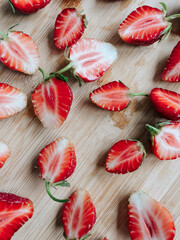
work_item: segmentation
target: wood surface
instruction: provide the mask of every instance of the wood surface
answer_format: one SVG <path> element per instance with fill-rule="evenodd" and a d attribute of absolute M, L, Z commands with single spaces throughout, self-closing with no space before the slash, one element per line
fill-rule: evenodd
<path fill-rule="evenodd" d="M 13 14 L 7 0 L 0 0 L 0 30 L 5 31 L 14 24 L 19 23 L 15 30 L 21 30 L 30 35 L 36 42 L 39 48 L 42 68 L 48 73 L 62 68 L 66 63 L 62 52 L 55 48 L 53 40 L 53 32 L 55 20 L 60 11 L 66 7 L 76 7 L 80 10 L 84 9 L 90 23 L 83 36 L 94 38 L 111 43 L 118 48 L 118 59 L 102 78 L 96 82 L 85 84 L 80 88 L 74 78 L 70 77 L 69 84 L 72 89 L 74 97 L 73 105 L 68 118 L 60 129 L 54 130 L 44 128 L 34 113 L 30 99 L 30 95 L 36 85 L 42 81 L 42 77 L 40 71 L 31 76 L 12 71 L 0 63 L 0 81 L 16 87 L 28 94 L 28 107 L 20 113 L 8 119 L 0 120 L 0 138 L 10 146 L 12 153 L 4 166 L 0 171 L 0 191 L 10 192 L 21 196 L 30 198 L 33 202 L 35 209 L 34 216 L 14 235 L 13 240 L 63 240 L 61 216 L 62 205 L 51 200 L 45 190 L 45 182 L 39 178 L 39 171 L 34 167 L 37 163 L 37 157 L 41 149 L 60 136 L 68 136 L 75 145 L 77 158 L 77 167 L 75 172 L 69 179 L 72 188 L 61 188 L 51 191 L 58 197 L 67 197 L 78 188 L 84 188 L 88 190 L 94 202 L 97 212 L 97 221 L 91 232 L 90 240 L 100 240 L 105 236 L 110 240 L 126 240 L 130 239 L 128 232 L 127 214 L 128 198 L 135 190 L 142 189 L 169 209 L 175 220 L 176 228 L 176 240 L 180 240 L 180 189 L 180 160 L 168 161 L 160 161 L 151 153 L 148 143 L 149 135 L 145 127 L 146 123 L 153 124 L 161 119 L 155 112 L 148 98 L 140 97 L 133 100 L 131 105 L 124 111 L 117 113 L 112 113 L 98 108 L 90 102 L 88 96 L 92 90 L 105 83 L 115 80 L 121 80 L 134 92 L 140 92 L 149 93 L 153 87 L 161 87 L 180 92 L 180 83 L 166 83 L 161 80 L 162 71 L 173 48 L 180 39 L 179 20 L 174 21 L 173 31 L 167 40 L 163 40 L 148 47 L 137 47 L 128 45 L 122 42 L 117 33 L 118 26 L 131 11 L 143 4 L 148 4 L 152 6 L 161 8 L 159 1 L 149 0 L 145 1 L 139 0 L 124 0 L 120 1 L 106 0 L 53 0 L 45 8 L 34 14 L 26 16 L 20 13 Z M 137 171 L 124 175 L 115 175 L 105 172 L 104 164 L 107 153 L 111 146 L 119 140 L 126 138 L 139 138 L 143 143 L 147 151 L 147 157 Z M 168 14 L 180 13 L 180 1 L 174 0 L 164 0 L 168 7 Z"/>

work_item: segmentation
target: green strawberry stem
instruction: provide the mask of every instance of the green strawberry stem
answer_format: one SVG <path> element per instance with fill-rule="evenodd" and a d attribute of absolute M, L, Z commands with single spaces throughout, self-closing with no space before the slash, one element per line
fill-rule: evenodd
<path fill-rule="evenodd" d="M 148 96 L 146 97 L 150 96 L 148 94 L 140 93 L 131 93 L 130 95 L 131 97 L 136 96 Z"/>
<path fill-rule="evenodd" d="M 9 0 L 8 1 L 12 9 L 13 13 L 15 13 L 15 9 L 11 1 Z"/>
<path fill-rule="evenodd" d="M 69 199 L 59 199 L 53 196 L 50 191 L 50 187 L 49 186 L 51 185 L 50 182 L 46 181 L 46 190 L 48 194 L 54 201 L 64 203 L 65 202 L 69 202 Z M 58 185 L 57 183 L 56 187 Z M 60 181 L 59 184 L 60 186 Z M 62 183 L 63 185 L 63 182 Z M 53 184 L 52 185 L 53 187 Z"/>
<path fill-rule="evenodd" d="M 172 19 L 180 18 L 180 14 L 176 14 L 169 16 L 165 18 L 167 21 L 174 20 Z"/>
<path fill-rule="evenodd" d="M 0 34 L 3 38 L 4 39 L 5 39 L 7 35 L 3 32 L 1 31 L 0 30 Z"/>
<path fill-rule="evenodd" d="M 148 124 L 146 124 L 147 129 L 148 129 L 152 136 L 157 135 L 155 134 L 159 134 L 160 130 Z"/>
<path fill-rule="evenodd" d="M 68 80 L 68 77 L 65 76 L 57 72 L 52 72 L 48 75 L 50 76 L 48 78 L 45 72 L 42 68 L 39 67 L 39 69 L 41 72 L 43 76 L 43 78 L 45 82 L 51 79 L 52 78 L 58 78 L 64 81 L 65 82 L 69 81 Z"/>
<path fill-rule="evenodd" d="M 55 73 L 60 74 L 67 71 L 72 68 L 72 62 L 69 63 L 69 64 L 62 69 Z"/>
<path fill-rule="evenodd" d="M 41 72 L 43 76 L 44 81 L 46 78 L 47 80 L 47 76 L 45 72 L 42 68 L 39 67 L 39 69 Z"/>

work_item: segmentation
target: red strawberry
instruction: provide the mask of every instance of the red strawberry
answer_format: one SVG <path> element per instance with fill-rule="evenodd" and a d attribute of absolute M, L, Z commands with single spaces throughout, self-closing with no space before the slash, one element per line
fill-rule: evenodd
<path fill-rule="evenodd" d="M 114 144 L 110 150 L 106 159 L 105 167 L 107 172 L 119 174 L 121 173 L 124 174 L 128 172 L 132 172 L 139 168 L 143 160 L 146 156 L 146 153 L 142 143 L 136 140 L 122 140 Z"/>
<path fill-rule="evenodd" d="M 127 87 L 120 81 L 115 81 L 108 83 L 98 88 L 91 93 L 90 93 L 89 97 L 91 101 L 99 107 L 110 111 L 120 111 L 127 107 L 130 103 L 131 101 L 131 97 L 136 96 L 148 96 L 145 94 L 137 93 L 131 94 L 128 87 Z"/>
<path fill-rule="evenodd" d="M 33 204 L 29 199 L 20 197 L 13 194 L 7 193 L 0 193 L 0 239 L 3 240 L 10 240 L 11 238 L 18 229 L 22 227 L 22 225 L 26 222 L 32 217 L 34 209 L 33 208 Z"/>
<path fill-rule="evenodd" d="M 102 239 L 105 240 L 109 240 L 106 238 Z"/>
<path fill-rule="evenodd" d="M 166 66 L 163 72 L 162 76 L 162 80 L 169 82 L 180 82 L 180 40 L 177 45 L 174 48 L 169 59 L 168 60 L 166 64 Z"/>
<path fill-rule="evenodd" d="M 2 168 L 6 160 L 10 157 L 10 153 L 11 153 L 9 148 L 8 145 L 7 145 L 1 141 L 0 142 L 0 168 Z"/>
<path fill-rule="evenodd" d="M 124 41 L 130 44 L 145 45 L 149 45 L 161 39 L 166 33 L 170 32 L 171 28 L 172 28 L 172 24 L 168 22 L 168 21 L 180 16 L 179 14 L 173 15 L 165 18 L 167 8 L 165 4 L 161 3 L 164 9 L 161 12 L 159 9 L 144 5 L 136 9 L 136 10 L 129 14 L 127 18 L 120 24 L 118 32 L 123 41 Z"/>
<path fill-rule="evenodd" d="M 67 239 L 76 239 L 78 240 L 82 238 L 80 237 L 84 237 L 81 239 L 85 239 L 85 235 L 88 236 L 87 234 L 92 228 L 96 221 L 96 211 L 90 196 L 87 191 L 83 190 L 76 190 L 72 195 L 69 202 L 64 205 L 63 209 L 62 218 L 65 235 L 66 235 Z"/>
<path fill-rule="evenodd" d="M 129 211 L 128 215 L 129 215 L 128 221 L 129 229 L 130 236 L 132 240 L 150 240 L 154 239 L 161 240 L 173 240 L 175 236 L 175 228 L 174 221 L 169 211 L 158 202 L 152 198 L 142 191 L 138 191 L 131 195 L 131 196 L 129 200 Z"/>
<path fill-rule="evenodd" d="M 180 119 L 180 94 L 179 94 L 175 92 L 160 88 L 155 88 L 153 89 L 152 90 L 150 96 L 151 101 L 157 113 L 158 113 L 163 117 L 167 119 L 173 120 L 177 120 Z"/>
<path fill-rule="evenodd" d="M 0 32 L 2 39 L 0 37 L 0 61 L 3 63 L 8 67 L 13 70 L 19 71 L 28 74 L 34 74 L 37 70 L 39 66 L 39 56 L 38 49 L 35 43 L 32 39 L 31 37 L 24 33 L 18 31 L 14 31 L 12 32 L 10 31 L 6 34 Z"/>
<path fill-rule="evenodd" d="M 49 4 L 51 0 L 9 0 L 10 2 L 16 9 L 25 14 L 29 14 L 37 12 L 39 9 L 43 8 L 48 4 Z"/>
<path fill-rule="evenodd" d="M 8 118 L 9 117 L 19 112 L 24 109 L 27 105 L 27 96 L 18 89 L 11 86 L 7 84 L 1 83 L 0 84 L 0 119 Z"/>
<path fill-rule="evenodd" d="M 87 23 L 87 21 L 85 15 L 81 15 L 75 8 L 66 8 L 59 14 L 56 20 L 54 34 L 54 39 L 56 47 L 60 49 L 64 49 L 67 47 L 71 46 L 73 43 L 78 41 L 81 37 L 85 30 Z"/>
<path fill-rule="evenodd" d="M 33 93 L 32 92 L 31 98 L 34 108 L 35 113 L 45 127 L 56 128 L 60 127 L 66 119 L 70 110 L 73 98 L 73 95 L 71 90 L 67 83 L 57 79 L 53 78 L 38 85 Z"/>
<path fill-rule="evenodd" d="M 161 160 L 171 160 L 176 159 L 180 157 L 180 122 L 172 121 L 166 121 L 168 122 L 163 122 L 155 125 L 155 127 L 149 126 L 151 125 L 146 125 L 151 134 L 151 146 L 152 150 L 156 157 L 160 159 Z"/>

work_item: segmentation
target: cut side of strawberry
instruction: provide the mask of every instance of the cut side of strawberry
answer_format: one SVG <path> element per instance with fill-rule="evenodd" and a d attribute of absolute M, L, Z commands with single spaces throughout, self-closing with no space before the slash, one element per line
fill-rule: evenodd
<path fill-rule="evenodd" d="M 151 146 L 152 150 L 156 157 L 160 159 L 161 160 L 171 160 L 176 159 L 180 157 L 180 122 L 172 121 L 166 121 L 168 122 L 164 122 L 156 124 L 155 127 L 148 125 L 149 124 L 146 125 L 151 134 Z"/>
<path fill-rule="evenodd" d="M 107 172 L 118 174 L 122 173 L 123 174 L 130 172 L 132 172 L 139 168 L 143 160 L 146 156 L 146 153 L 142 143 L 136 140 L 122 140 L 114 144 L 110 150 L 106 159 L 105 167 Z"/>
<path fill-rule="evenodd" d="M 7 144 L 3 143 L 5 142 L 0 141 L 0 168 L 2 168 L 7 159 L 10 157 L 11 152 Z"/>
<path fill-rule="evenodd" d="M 8 67 L 13 70 L 14 70 L 25 73 L 30 75 L 35 73 L 38 69 L 40 60 L 39 57 L 38 49 L 36 44 L 32 39 L 31 37 L 24 33 L 17 31 L 12 31 L 14 32 L 9 31 L 6 35 L 2 32 L 0 32 L 1 37 L 3 38 L 0 38 L 0 61 Z"/>
<path fill-rule="evenodd" d="M 70 46 L 75 42 L 76 42 L 80 39 L 84 32 L 87 24 L 87 21 L 85 15 L 81 15 L 75 8 L 66 8 L 59 14 L 56 20 L 54 34 L 54 41 L 57 48 L 61 49 L 65 49 L 65 48 Z"/>
<path fill-rule="evenodd" d="M 96 221 L 96 211 L 90 196 L 88 192 L 84 190 L 78 190 L 74 192 L 70 198 L 70 201 L 64 205 L 63 210 L 62 217 L 64 232 L 67 239 L 77 239 L 77 240 L 81 239 L 82 236 L 84 240 L 87 236 L 91 236 L 88 233 L 92 228 Z"/>
<path fill-rule="evenodd" d="M 180 94 L 179 94 L 175 92 L 160 88 L 153 88 L 151 92 L 150 97 L 152 104 L 156 111 L 158 113 L 163 117 L 167 119 L 173 120 L 177 120 L 180 119 Z"/>
<path fill-rule="evenodd" d="M 158 202 L 142 191 L 138 191 L 131 195 L 131 196 L 129 200 L 129 210 L 128 214 L 129 216 L 128 220 L 129 230 L 130 236 L 132 240 L 150 240 L 154 239 L 161 240 L 173 240 L 175 236 L 175 228 L 174 221 L 169 211 L 163 206 Z"/>
<path fill-rule="evenodd" d="M 0 84 L 0 119 L 8 118 L 9 117 L 19 112 L 24 109 L 27 105 L 27 96 L 18 89 L 11 86 L 7 84 L 1 83 Z"/>
<path fill-rule="evenodd" d="M 180 82 L 180 40 L 174 48 L 172 52 L 170 57 L 167 62 L 164 70 L 162 76 L 162 80 L 169 82 Z"/>
<path fill-rule="evenodd" d="M 120 111 L 124 109 L 129 105 L 131 101 L 131 97 L 136 96 L 148 96 L 147 94 L 135 93 L 130 93 L 130 92 L 129 88 L 124 85 L 121 81 L 115 81 L 108 83 L 98 88 L 91 93 L 90 93 L 89 97 L 91 101 L 99 107 L 106 110 L 113 111 Z"/>
<path fill-rule="evenodd" d="M 11 238 L 17 230 L 23 226 L 25 222 L 26 222 L 32 217 L 34 209 L 33 208 L 33 204 L 29 199 L 20 197 L 13 194 L 7 193 L 0 193 L 0 239 L 3 240 L 10 240 Z"/>

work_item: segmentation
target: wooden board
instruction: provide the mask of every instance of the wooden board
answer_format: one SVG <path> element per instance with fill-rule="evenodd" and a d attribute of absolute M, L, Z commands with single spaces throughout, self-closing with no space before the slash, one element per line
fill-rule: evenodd
<path fill-rule="evenodd" d="M 48 73 L 62 68 L 65 64 L 63 52 L 56 49 L 53 42 L 53 30 L 56 17 L 62 8 L 75 6 L 80 10 L 84 9 L 88 19 L 89 24 L 84 36 L 110 42 L 118 48 L 118 59 L 115 63 L 101 79 L 96 82 L 87 84 L 79 88 L 78 83 L 71 77 L 69 83 L 73 91 L 74 97 L 73 105 L 67 120 L 59 130 L 52 130 L 44 128 L 34 114 L 32 105 L 30 101 L 30 94 L 37 84 L 43 80 L 40 71 L 31 77 L 15 72 L 0 64 L 0 82 L 11 84 L 27 93 L 29 98 L 28 106 L 25 110 L 11 118 L 0 121 L 0 139 L 8 143 L 12 151 L 12 155 L 0 171 L 0 191 L 10 192 L 21 196 L 28 197 L 34 202 L 35 210 L 33 218 L 18 231 L 12 239 L 17 240 L 48 240 L 63 239 L 62 233 L 61 210 L 63 205 L 53 202 L 46 193 L 44 181 L 40 180 L 38 170 L 33 167 L 37 164 L 37 157 L 41 149 L 59 136 L 68 136 L 75 145 L 78 163 L 75 173 L 68 179 L 71 184 L 71 189 L 59 189 L 52 192 L 58 197 L 68 197 L 76 188 L 84 188 L 88 190 L 93 200 L 97 210 L 97 221 L 92 231 L 92 240 L 100 240 L 106 236 L 111 240 L 126 240 L 130 239 L 127 226 L 127 208 L 129 195 L 138 189 L 142 189 L 167 207 L 174 217 L 177 231 L 175 240 L 180 239 L 180 193 L 179 188 L 180 184 L 179 177 L 180 161 L 159 161 L 151 152 L 148 146 L 148 134 L 144 124 L 148 123 L 153 124 L 160 120 L 152 107 L 148 98 L 141 97 L 134 100 L 127 110 L 119 113 L 110 113 L 97 108 L 89 102 L 88 98 L 90 91 L 105 83 L 115 80 L 121 80 L 130 87 L 132 92 L 142 92 L 149 93 L 153 87 L 161 87 L 180 92 L 180 84 L 170 84 L 161 81 L 161 74 L 167 59 L 176 43 L 180 40 L 178 32 L 180 21 L 175 21 L 173 31 L 168 39 L 147 47 L 137 47 L 127 45 L 121 41 L 117 33 L 118 26 L 127 15 L 137 7 L 145 3 L 160 8 L 159 1 L 125 0 L 121 1 L 105 0 L 52 0 L 50 4 L 38 13 L 27 16 L 19 13 L 13 14 L 6 0 L 0 0 L 0 29 L 4 31 L 14 24 L 19 23 L 17 30 L 22 30 L 33 38 L 38 45 L 41 59 L 41 66 Z M 144 144 L 147 150 L 147 158 L 139 169 L 133 173 L 122 175 L 116 175 L 108 174 L 104 168 L 105 158 L 109 149 L 114 143 L 123 138 L 139 138 Z M 171 14 L 180 12 L 180 1 L 174 0 L 164 0 L 168 7 L 168 13 Z"/>

